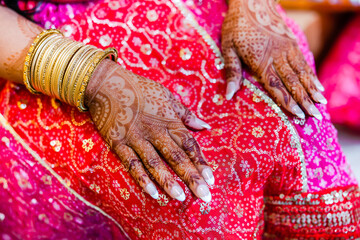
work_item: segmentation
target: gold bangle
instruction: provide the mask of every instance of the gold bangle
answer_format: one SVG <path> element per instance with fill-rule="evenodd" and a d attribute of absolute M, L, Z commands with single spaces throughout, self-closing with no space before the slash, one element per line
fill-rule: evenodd
<path fill-rule="evenodd" d="M 69 96 L 69 90 L 71 82 L 71 79 L 73 79 L 74 72 L 76 67 L 77 67 L 79 62 L 83 57 L 86 53 L 92 49 L 95 49 L 95 47 L 87 45 L 85 45 L 79 49 L 72 58 L 69 63 L 64 75 L 63 82 L 61 88 L 61 100 L 62 100 L 70 104 L 68 94 Z"/>
<path fill-rule="evenodd" d="M 46 45 L 41 49 L 41 52 L 38 58 L 36 63 L 35 62 L 32 64 L 36 64 L 35 70 L 35 75 L 33 79 L 30 79 L 30 81 L 34 88 L 39 92 L 44 92 L 42 91 L 41 90 L 41 79 L 43 74 L 44 68 L 44 61 L 45 61 L 47 57 L 46 53 L 50 50 L 49 49 L 51 50 L 53 44 L 61 40 L 61 37 L 57 36 L 55 36 L 47 42 L 46 41 Z"/>
<path fill-rule="evenodd" d="M 90 66 L 81 84 L 80 92 L 79 92 L 76 103 L 76 107 L 81 111 L 87 111 L 88 109 L 85 105 L 84 103 L 85 93 L 86 88 L 91 77 L 98 64 L 106 58 L 111 57 L 114 62 L 117 62 L 118 57 L 118 53 L 116 49 L 114 48 L 106 48 L 103 53 L 94 59 L 92 64 Z"/>
<path fill-rule="evenodd" d="M 44 38 L 40 41 L 39 42 L 37 47 L 34 51 L 34 55 L 31 66 L 30 71 L 30 83 L 35 78 L 35 74 L 36 64 L 39 58 L 39 56 L 42 51 L 42 50 L 47 44 L 50 40 L 54 38 L 58 38 L 60 36 L 58 35 L 52 34 L 45 38 Z"/>
<path fill-rule="evenodd" d="M 84 75 L 84 71 L 85 72 L 87 68 L 86 66 L 90 64 L 94 56 L 95 56 L 101 53 L 100 50 L 101 49 L 95 49 L 91 51 L 81 60 L 83 60 L 79 65 L 76 72 L 75 72 L 73 84 L 71 85 L 70 86 L 72 90 L 70 93 L 69 99 L 71 103 L 71 105 L 76 106 L 76 94 L 78 91 L 76 90 L 80 88 L 80 85 L 81 79 Z"/>
<path fill-rule="evenodd" d="M 55 77 L 54 76 L 54 71 L 55 71 L 59 68 L 65 67 L 66 63 L 60 61 L 59 57 L 60 55 L 73 41 L 69 39 L 64 39 L 62 43 L 55 49 L 52 55 L 47 69 L 47 73 L 45 76 L 45 81 L 49 83 L 45 85 L 45 91 L 50 94 L 50 96 L 54 97 L 56 93 L 55 92 L 58 85 L 58 83 L 53 80 L 57 78 Z"/>
<path fill-rule="evenodd" d="M 64 75 L 67 68 L 71 59 L 74 55 L 83 45 L 82 43 L 78 42 L 73 42 L 68 48 L 64 50 L 62 55 L 59 56 L 59 62 L 62 62 L 67 64 L 68 65 L 59 66 L 54 74 L 55 82 L 57 82 L 57 89 L 53 91 L 55 91 L 55 96 L 56 98 L 61 100 L 61 96 L 62 86 L 64 78 Z"/>
<path fill-rule="evenodd" d="M 81 111 L 87 111 L 84 101 L 86 88 L 96 68 L 100 62 L 109 57 L 117 63 L 118 52 L 113 48 L 109 48 L 104 51 L 98 48 L 64 38 L 60 31 L 51 29 L 44 31 L 38 35 L 30 47 L 24 63 L 24 82 L 31 93 L 43 93 L 59 99 L 77 107 Z"/>
<path fill-rule="evenodd" d="M 46 30 L 42 32 L 35 38 L 33 42 L 30 46 L 27 56 L 25 58 L 23 73 L 24 83 L 28 90 L 33 93 L 39 93 L 31 86 L 30 81 L 30 74 L 31 66 L 34 55 L 34 51 L 37 47 L 39 42 L 40 41 L 44 38 L 50 35 L 55 34 L 62 34 L 59 30 L 49 29 L 51 30 Z"/>
<path fill-rule="evenodd" d="M 48 84 L 50 79 L 46 78 L 46 74 L 47 76 L 49 72 L 49 63 L 53 56 L 56 49 L 63 43 L 64 39 L 62 38 L 60 38 L 60 39 L 54 42 L 52 46 L 45 50 L 45 61 L 40 63 L 42 68 L 41 77 L 39 80 L 40 82 L 41 89 L 44 94 L 50 95 L 50 93 L 47 88 Z"/>

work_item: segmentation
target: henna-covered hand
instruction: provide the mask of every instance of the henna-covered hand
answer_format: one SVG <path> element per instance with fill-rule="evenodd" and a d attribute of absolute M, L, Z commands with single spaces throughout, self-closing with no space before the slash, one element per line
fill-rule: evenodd
<path fill-rule="evenodd" d="M 285 109 L 301 118 L 305 118 L 305 115 L 301 108 L 308 114 L 321 120 L 322 116 L 312 101 L 327 104 L 326 100 L 320 92 L 325 90 L 305 60 L 298 46 L 294 35 L 286 25 L 276 9 L 276 5 L 274 0 L 229 0 L 229 9 L 222 27 L 222 49 L 225 60 L 225 69 L 227 81 L 227 90 L 226 97 L 228 100 L 232 98 L 236 91 L 240 89 L 242 82 L 242 69 L 241 62 L 244 62 L 255 75 L 278 104 L 282 105 Z"/>
<path fill-rule="evenodd" d="M 214 177 L 211 169 L 207 164 L 198 144 L 189 132 L 185 126 L 199 130 L 211 127 L 199 119 L 184 106 L 174 98 L 173 94 L 159 83 L 134 74 L 124 69 L 109 60 L 104 60 L 96 70 L 86 90 L 86 104 L 89 108 L 93 120 L 101 134 L 112 149 L 119 157 L 126 168 L 143 189 L 154 198 L 158 199 L 158 191 L 148 174 L 148 171 L 162 188 L 172 197 L 180 201 L 185 201 L 184 191 L 174 178 L 164 162 L 160 156 L 161 155 L 166 162 L 188 186 L 196 196 L 208 203 L 211 199 L 211 194 L 206 184 L 214 184 Z"/>

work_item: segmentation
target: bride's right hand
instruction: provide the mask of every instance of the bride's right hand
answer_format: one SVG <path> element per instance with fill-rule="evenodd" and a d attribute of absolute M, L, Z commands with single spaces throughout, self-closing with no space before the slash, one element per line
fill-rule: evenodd
<path fill-rule="evenodd" d="M 186 184 L 196 196 L 208 203 L 211 199 L 211 194 L 206 184 L 214 184 L 213 174 L 204 157 L 197 142 L 184 126 L 199 130 L 211 127 L 199 119 L 184 106 L 176 100 L 171 92 L 160 84 L 156 82 L 132 73 L 122 68 L 109 60 L 104 60 L 97 68 L 86 90 L 86 104 L 89 108 L 93 120 L 101 135 L 119 157 L 126 168 L 141 187 L 154 198 L 158 198 L 158 190 L 148 175 L 147 170 L 157 182 L 171 197 L 181 201 L 185 201 L 185 195 L 183 190 L 177 182 L 158 153 L 162 156 L 165 161 Z"/>

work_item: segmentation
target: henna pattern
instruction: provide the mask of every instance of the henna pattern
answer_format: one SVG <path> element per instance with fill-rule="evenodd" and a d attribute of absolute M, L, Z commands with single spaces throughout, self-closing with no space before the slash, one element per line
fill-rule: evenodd
<path fill-rule="evenodd" d="M 99 131 L 110 146 L 120 158 L 123 164 L 139 185 L 154 198 L 158 198 L 158 191 L 146 171 L 150 173 L 162 188 L 172 197 L 181 201 L 185 201 L 185 193 L 166 166 L 165 161 L 179 177 L 183 180 L 196 196 L 207 202 L 211 201 L 211 195 L 206 183 L 213 184 L 214 178 L 211 169 L 207 164 L 198 144 L 185 127 L 184 125 L 198 130 L 210 127 L 200 120 L 179 102 L 175 98 L 171 92 L 160 84 L 130 72 L 108 60 L 104 60 L 96 70 L 86 90 L 86 103 L 89 107 L 92 118 Z"/>
<path fill-rule="evenodd" d="M 14 81 L 22 84 L 22 76 L 24 60 L 28 51 L 29 47 L 33 40 L 43 29 L 40 27 L 11 10 L 4 7 L 0 6 L 0 31 L 6 33 L 0 42 L 0 52 L 2 53 L 0 57 L 0 77 Z M 11 31 L 9 31 L 9 23 L 12 24 Z"/>
<path fill-rule="evenodd" d="M 308 65 L 299 49 L 294 35 L 285 23 L 277 11 L 275 1 L 271 0 L 229 0 L 229 9 L 224 21 L 222 29 L 222 47 L 224 55 L 226 78 L 228 82 L 226 98 L 229 100 L 240 87 L 242 80 L 242 73 L 241 62 L 247 65 L 252 72 L 259 77 L 260 81 L 279 105 L 281 105 L 290 112 L 301 118 L 306 117 L 301 108 L 308 114 L 321 120 L 322 116 L 312 101 L 323 103 L 327 101 L 319 91 L 324 89 L 311 69 Z"/>
<path fill-rule="evenodd" d="M 43 29 L 39 26 L 33 23 L 27 19 L 19 15 L 17 17 L 17 23 L 19 27 L 19 28 L 24 36 L 31 39 L 38 35 L 42 30 Z"/>

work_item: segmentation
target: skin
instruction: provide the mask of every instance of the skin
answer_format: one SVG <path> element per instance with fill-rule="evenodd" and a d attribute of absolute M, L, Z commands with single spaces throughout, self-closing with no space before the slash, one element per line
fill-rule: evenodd
<path fill-rule="evenodd" d="M 276 4 L 274 0 L 229 0 L 229 9 L 224 21 L 222 28 L 222 48 L 225 61 L 225 68 L 227 83 L 227 100 L 231 99 L 236 91 L 240 89 L 243 80 L 242 71 L 242 63 L 244 63 L 258 78 L 265 88 L 278 104 L 282 106 L 291 113 L 301 118 L 305 117 L 304 112 L 321 120 L 322 116 L 314 104 L 314 102 L 322 103 L 326 104 L 326 100 L 320 92 L 324 90 L 316 76 L 306 62 L 297 44 L 295 37 L 276 10 Z"/>
<path fill-rule="evenodd" d="M 100 133 L 140 186 L 155 199 L 158 197 L 158 190 L 150 178 L 150 174 L 160 186 L 172 197 L 181 201 L 185 201 L 185 195 L 183 190 L 173 177 L 172 173 L 168 170 L 167 165 L 183 180 L 196 196 L 207 202 L 211 201 L 211 195 L 206 183 L 213 184 L 214 180 L 211 168 L 207 164 L 198 144 L 186 128 L 190 127 L 195 130 L 200 130 L 211 127 L 199 119 L 173 97 L 170 91 L 154 81 L 135 75 L 109 60 L 104 60 L 98 67 L 90 80 L 85 94 L 86 104 L 89 108 L 92 118 Z M 1 34 L 0 41 L 0 77 L 22 84 L 23 64 L 29 48 L 34 39 L 43 29 L 9 9 L 0 6 L 0 30 Z"/>
<path fill-rule="evenodd" d="M 172 93 L 160 84 L 127 71 L 109 60 L 104 60 L 95 71 L 86 90 L 86 104 L 89 108 L 91 116 L 101 135 L 119 157 L 123 164 L 141 187 L 154 198 L 158 198 L 158 191 L 150 176 L 172 197 L 181 201 L 185 200 L 184 192 L 168 170 L 167 165 L 184 181 L 194 194 L 207 202 L 211 200 L 211 195 L 206 183 L 213 184 L 214 178 L 211 169 L 207 164 L 198 144 L 185 127 L 200 130 L 211 127 L 199 119 L 173 97 Z M 242 79 L 241 60 L 259 77 L 259 80 L 279 104 L 295 115 L 305 117 L 298 105 L 308 114 L 321 119 L 321 115 L 312 103 L 326 101 L 318 91 L 322 87 L 305 61 L 296 44 L 295 38 L 276 11 L 274 0 L 230 0 L 229 10 L 223 26 L 222 39 L 228 85 L 228 100 L 239 89 Z M 0 41 L 0 77 L 22 84 L 23 60 L 32 41 L 43 29 L 10 10 L 0 6 L 0 30 L 1 34 Z"/>
<path fill-rule="evenodd" d="M 148 175 L 147 171 L 151 174 L 159 185 L 172 197 L 181 201 L 185 200 L 185 195 L 183 190 L 173 177 L 172 173 L 167 168 L 165 161 L 187 185 L 196 196 L 207 202 L 211 200 L 211 195 L 205 181 L 211 184 L 214 182 L 210 167 L 208 166 L 197 142 L 185 127 L 201 130 L 207 125 L 201 121 L 184 106 L 176 100 L 171 92 L 159 83 L 137 75 L 120 67 L 115 63 L 109 60 L 105 60 L 99 65 L 86 90 L 86 104 L 89 108 L 93 120 L 99 131 L 109 145 L 120 158 L 126 168 L 142 188 L 153 197 L 157 198 L 158 194 L 154 184 Z"/>

